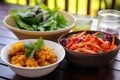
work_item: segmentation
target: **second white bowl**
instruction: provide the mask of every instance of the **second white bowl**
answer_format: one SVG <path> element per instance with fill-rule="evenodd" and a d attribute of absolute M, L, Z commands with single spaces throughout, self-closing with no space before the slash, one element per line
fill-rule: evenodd
<path fill-rule="evenodd" d="M 64 59 L 65 55 L 65 51 L 63 47 L 57 43 L 52 41 L 46 40 L 44 40 L 45 44 L 51 49 L 52 49 L 52 50 L 55 54 L 57 57 L 57 62 L 54 63 L 46 66 L 33 68 L 19 67 L 14 65 L 10 63 L 10 59 L 8 53 L 9 55 L 9 52 L 12 47 L 11 47 L 14 43 L 9 44 L 2 49 L 1 51 L 1 55 L 0 55 L 3 61 L 8 65 L 9 65 L 10 68 L 17 74 L 21 76 L 28 77 L 32 77 L 32 78 L 36 77 L 40 77 L 48 74 L 54 70 L 56 69 L 56 68 L 63 59 Z M 30 42 L 36 43 L 35 42 L 38 40 L 36 39 L 27 39 L 25 40 L 20 40 L 22 41 L 26 44 Z"/>

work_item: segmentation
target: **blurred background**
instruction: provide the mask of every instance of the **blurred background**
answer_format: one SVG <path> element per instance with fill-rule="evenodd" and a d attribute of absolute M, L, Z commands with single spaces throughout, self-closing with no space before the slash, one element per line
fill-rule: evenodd
<path fill-rule="evenodd" d="M 120 0 L 1 0 L 4 1 L 6 3 L 7 3 L 15 5 L 19 5 L 24 6 L 28 5 L 30 6 L 39 5 L 40 2 L 42 2 L 48 6 L 48 7 L 52 9 L 56 7 L 58 7 L 62 10 L 68 11 L 69 12 L 73 14 L 84 15 L 92 15 L 90 16 L 95 17 L 97 16 L 97 12 L 102 9 L 113 9 L 120 10 Z"/>

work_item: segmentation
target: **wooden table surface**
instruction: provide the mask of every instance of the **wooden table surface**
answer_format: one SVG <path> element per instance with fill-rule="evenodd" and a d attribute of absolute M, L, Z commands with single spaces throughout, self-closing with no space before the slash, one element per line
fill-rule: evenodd
<path fill-rule="evenodd" d="M 14 73 L 0 58 L 0 80 L 74 80 L 72 79 L 77 80 L 120 80 L 120 54 L 117 55 L 117 56 L 112 62 L 105 66 L 97 68 L 89 68 L 79 67 L 74 65 L 70 65 L 69 62 L 68 64 L 66 59 L 65 59 L 61 62 L 59 66 L 51 73 L 45 76 L 38 78 L 28 78 L 22 77 Z M 13 42 L 17 40 L 18 40 L 16 36 L 3 25 L 3 21 L 2 23 L 4 17 L 8 14 L 11 9 L 17 9 L 22 8 L 20 9 L 24 8 L 21 6 L 11 5 L 0 3 L 0 50 L 9 43 Z M 94 24 L 93 26 L 95 26 Z M 94 27 L 93 29 L 95 29 Z"/>

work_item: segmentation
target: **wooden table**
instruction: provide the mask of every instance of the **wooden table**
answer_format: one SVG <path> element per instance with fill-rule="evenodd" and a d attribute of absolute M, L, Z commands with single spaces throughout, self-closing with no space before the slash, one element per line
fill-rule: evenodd
<path fill-rule="evenodd" d="M 72 79 L 77 80 L 120 80 L 120 54 L 118 54 L 116 58 L 109 64 L 105 66 L 97 68 L 89 68 L 79 67 L 74 65 L 70 65 L 69 62 L 68 64 L 66 59 L 65 59 L 61 62 L 59 66 L 51 73 L 43 77 L 37 78 L 28 78 L 22 77 L 14 73 L 0 58 L 0 80 L 74 80 Z M 18 40 L 16 36 L 10 31 L 6 28 L 4 26 L 2 21 L 4 17 L 8 14 L 10 9 L 14 9 L 23 8 L 22 6 L 11 5 L 0 3 L 0 50 L 6 45 L 9 43 L 13 42 L 17 40 Z M 97 25 L 93 24 L 94 27 Z M 91 27 L 94 29 L 96 28 Z M 94 23 L 96 23 L 95 20 Z"/>

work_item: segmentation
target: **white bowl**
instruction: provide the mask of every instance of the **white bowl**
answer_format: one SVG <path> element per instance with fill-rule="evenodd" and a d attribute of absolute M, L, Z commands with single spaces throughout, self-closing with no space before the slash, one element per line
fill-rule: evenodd
<path fill-rule="evenodd" d="M 22 67 L 16 66 L 10 63 L 9 54 L 8 56 L 9 51 L 11 48 L 11 47 L 14 43 L 9 44 L 2 49 L 1 51 L 1 55 L 0 55 L 2 60 L 17 74 L 21 76 L 34 78 L 35 77 L 40 77 L 48 74 L 54 70 L 55 70 L 59 63 L 64 59 L 65 55 L 65 51 L 63 47 L 57 43 L 52 41 L 46 40 L 44 40 L 45 44 L 52 49 L 55 54 L 57 57 L 57 62 L 54 63 L 46 66 L 33 68 Z M 27 39 L 23 40 L 20 41 L 26 42 L 25 43 L 25 44 L 29 42 L 36 42 L 37 39 Z"/>

